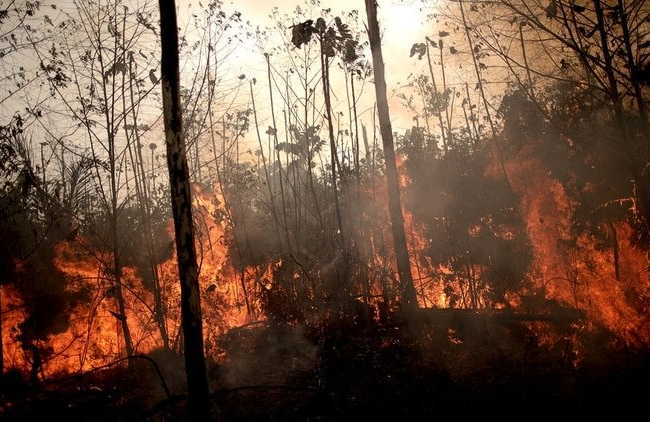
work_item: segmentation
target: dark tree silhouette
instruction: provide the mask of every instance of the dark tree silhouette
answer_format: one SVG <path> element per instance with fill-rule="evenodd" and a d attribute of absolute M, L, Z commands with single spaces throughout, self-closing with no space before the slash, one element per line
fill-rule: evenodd
<path fill-rule="evenodd" d="M 206 370 L 198 277 L 189 175 L 186 153 L 186 148 L 183 137 L 181 108 L 177 22 L 175 4 L 174 0 L 160 0 L 161 56 L 161 75 L 167 157 L 179 273 L 181 285 L 181 306 L 184 341 L 185 366 L 187 377 L 190 410 L 193 420 L 204 421 L 209 418 L 209 391 Z"/>
<path fill-rule="evenodd" d="M 389 207 L 394 245 L 399 277 L 402 304 L 408 308 L 413 308 L 417 306 L 414 286 L 412 277 L 404 227 L 404 221 L 401 206 L 399 184 L 396 165 L 393 137 L 386 91 L 386 85 L 379 27 L 377 17 L 377 4 L 375 0 L 365 0 L 368 23 L 368 34 L 372 53 L 376 96 L 380 127 L 385 157 Z"/>

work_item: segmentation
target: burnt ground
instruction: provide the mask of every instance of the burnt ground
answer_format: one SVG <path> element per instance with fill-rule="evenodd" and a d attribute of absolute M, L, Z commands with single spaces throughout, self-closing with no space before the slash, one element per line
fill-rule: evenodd
<path fill-rule="evenodd" d="M 469 312 L 435 312 L 406 323 L 394 320 L 379 323 L 358 318 L 332 318 L 313 327 L 267 322 L 232 330 L 220 339 L 225 356 L 218 365 L 212 362 L 209 371 L 216 410 L 222 421 L 261 421 L 432 420 L 443 415 L 495 414 L 521 417 L 550 412 L 562 416 L 567 411 L 583 414 L 604 411 L 630 411 L 646 407 L 650 351 L 626 345 L 604 330 L 573 320 L 502 314 L 482 315 Z M 149 356 L 157 363 L 168 393 L 150 361 L 136 358 L 131 368 L 118 366 L 79 376 L 65 375 L 33 386 L 16 372 L 6 373 L 2 381 L 1 420 L 132 421 L 185 420 L 186 400 L 184 393 L 182 358 L 169 352 L 156 351 Z"/>

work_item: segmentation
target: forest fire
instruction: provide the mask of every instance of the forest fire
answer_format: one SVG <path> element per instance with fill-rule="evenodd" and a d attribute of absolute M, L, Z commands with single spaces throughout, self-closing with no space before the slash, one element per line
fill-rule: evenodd
<path fill-rule="evenodd" d="M 638 345 L 650 345 L 650 326 L 647 315 L 637 306 L 647 298 L 650 290 L 647 255 L 630 242 L 634 235 L 630 226 L 625 222 L 611 224 L 604 230 L 608 237 L 605 242 L 587 234 L 581 234 L 576 238 L 571 232 L 571 221 L 574 207 L 560 183 L 548 176 L 548 172 L 533 158 L 524 153 L 507 166 L 515 190 L 521 197 L 520 206 L 534 251 L 534 262 L 530 277 L 537 288 L 541 288 L 548 297 L 585 312 L 589 320 L 605 326 L 620 336 L 624 341 Z"/>
<path fill-rule="evenodd" d="M 645 266 L 645 254 L 631 243 L 632 229 L 623 222 L 613 226 L 617 234 L 617 246 L 599 246 L 594 238 L 583 234 L 571 245 L 570 221 L 572 214 L 571 204 L 559 182 L 553 180 L 535 159 L 521 156 L 506 165 L 515 190 L 520 197 L 519 209 L 524 219 L 534 254 L 534 263 L 529 275 L 535 289 L 541 289 L 545 296 L 586 313 L 589 322 L 604 326 L 632 346 L 649 345 L 650 327 L 645 316 L 628 301 L 648 297 L 650 282 Z M 91 249 L 84 238 L 63 241 L 54 247 L 53 266 L 70 280 L 66 287 L 66 295 L 86 295 L 90 300 L 73 308 L 66 328 L 39 341 L 35 346 L 41 350 L 40 376 L 47 378 L 56 374 L 82 372 L 109 364 L 125 354 L 124 343 L 119 322 L 122 317 L 116 311 L 113 289 L 106 268 L 110 266 L 110 254 Z M 226 224 L 223 196 L 216 190 L 194 183 L 193 188 L 200 268 L 200 284 L 204 306 L 204 329 L 207 350 L 214 358 L 220 355 L 217 345 L 219 335 L 233 328 L 266 318 L 253 292 L 272 286 L 274 269 L 282 265 L 281 261 L 260 269 L 251 267 L 238 271 L 230 263 L 234 253 Z M 428 242 L 414 216 L 408 209 L 404 209 L 405 227 L 419 306 L 423 308 L 445 309 L 450 307 L 445 286 L 460 295 L 466 288 L 458 278 L 456 284 L 445 283 L 444 277 L 453 277 L 453 270 L 442 264 L 434 264 L 426 252 Z M 135 267 L 124 267 L 122 271 L 128 320 L 137 353 L 148 353 L 163 346 L 155 321 L 152 293 Z M 3 288 L 3 337 L 5 365 L 29 372 L 34 366 L 34 349 L 20 343 L 20 327 L 28 317 L 20 293 L 8 286 Z M 165 322 L 173 350 L 178 347 L 180 335 L 179 290 L 176 281 L 178 275 L 175 252 L 171 252 L 168 257 L 157 265 L 166 311 Z M 399 157 L 400 186 L 406 190 L 411 182 L 404 165 L 405 157 Z M 377 208 L 386 207 L 384 182 L 377 180 Z M 523 290 L 510 295 L 507 306 L 516 311 L 521 302 L 518 296 L 528 293 Z M 389 244 L 377 248 L 371 261 L 383 266 L 386 260 L 378 251 L 392 248 Z M 542 324 L 537 330 L 541 342 L 547 335 Z M 173 235 L 170 221 L 168 228 L 169 244 Z M 382 236 L 384 243 L 391 235 L 386 230 Z M 382 286 L 375 286 L 372 291 L 380 294 Z M 487 307 L 487 297 L 479 302 Z M 504 309 L 498 303 L 493 309 Z M 481 267 L 474 270 L 480 275 Z"/>
<path fill-rule="evenodd" d="M 276 9 L 264 2 L 155 5 L 127 0 L 72 1 L 65 8 L 36 1 L 0 1 L 0 279 L 0 420 L 145 421 L 427 420 L 471 408 L 526 415 L 533 409 L 599 409 L 603 403 L 622 410 L 643 406 L 650 367 L 650 132 L 650 22 L 647 1 L 610 2 L 516 1 L 390 2 L 365 0 L 365 14 L 337 1 L 282 0 Z M 409 32 L 384 27 L 397 16 L 408 17 Z"/>
<path fill-rule="evenodd" d="M 69 280 L 64 294 L 72 296 L 85 295 L 89 300 L 72 308 L 67 328 L 49 336 L 34 346 L 43 350 L 43 355 L 38 357 L 42 364 L 40 376 L 46 378 L 56 374 L 82 372 L 109 364 L 125 354 L 125 346 L 119 323 L 124 317 L 117 312 L 114 290 L 107 270 L 112 259 L 110 254 L 91 249 L 82 237 L 58 243 L 54 248 L 53 266 Z M 257 312 L 252 302 L 247 307 L 246 288 L 253 289 L 267 274 L 251 276 L 251 270 L 244 270 L 240 274 L 229 265 L 229 251 L 225 239 L 227 235 L 223 222 L 218 220 L 219 213 L 223 212 L 222 203 L 217 194 L 194 184 L 195 206 L 199 236 L 198 246 L 201 265 L 200 285 L 205 305 L 205 333 L 209 350 L 214 351 L 216 337 L 227 329 L 247 323 Z M 145 354 L 164 345 L 156 326 L 153 307 L 153 293 L 148 289 L 137 268 L 124 266 L 122 276 L 127 312 L 126 316 L 137 353 Z M 21 344 L 19 328 L 29 316 L 22 307 L 24 299 L 10 287 L 3 289 L 3 340 L 6 366 L 29 371 L 34 364 L 33 349 Z M 179 290 L 176 282 L 178 274 L 175 252 L 157 265 L 165 302 L 167 331 L 171 334 L 172 348 L 178 347 L 180 333 Z"/>
<path fill-rule="evenodd" d="M 451 271 L 443 265 L 433 265 L 430 258 L 424 253 L 427 243 L 421 228 L 418 225 L 412 213 L 407 209 L 403 209 L 405 229 L 410 256 L 410 265 L 416 286 L 418 305 L 424 308 L 444 308 L 448 307 L 448 300 L 444 291 L 444 285 L 439 275 L 444 274 L 450 275 Z M 406 189 L 411 182 L 405 167 L 405 157 L 401 156 L 397 156 L 397 164 L 399 175 L 400 189 Z"/>

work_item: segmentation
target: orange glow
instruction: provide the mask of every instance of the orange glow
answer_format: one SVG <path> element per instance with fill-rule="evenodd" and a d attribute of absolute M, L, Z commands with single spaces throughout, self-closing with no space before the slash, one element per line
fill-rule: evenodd
<path fill-rule="evenodd" d="M 505 164 L 515 192 L 521 196 L 521 213 L 525 219 L 534 254 L 534 267 L 530 276 L 537 287 L 543 288 L 548 297 L 585 312 L 588 318 L 617 334 L 629 344 L 650 344 L 650 326 L 645 315 L 641 315 L 629 302 L 634 298 L 648 297 L 650 293 L 650 281 L 647 270 L 648 261 L 644 253 L 632 245 L 630 241 L 632 230 L 627 223 L 620 222 L 615 224 L 619 251 L 620 280 L 615 279 L 614 256 L 611 249 L 597 248 L 595 240 L 584 233 L 578 237 L 574 247 L 569 246 L 571 237 L 571 220 L 574 207 L 561 184 L 556 180 L 552 179 L 538 161 L 522 152 L 518 158 Z"/>
<path fill-rule="evenodd" d="M 89 302 L 75 307 L 70 316 L 70 326 L 65 332 L 49 336 L 46 344 L 53 351 L 43 358 L 42 375 L 46 377 L 54 374 L 84 371 L 111 363 L 125 355 L 125 347 L 115 300 L 112 291 L 112 280 L 105 269 L 113 262 L 110 253 L 90 252 L 82 237 L 59 243 L 55 249 L 54 265 L 69 279 L 67 290 L 70 294 L 78 293 L 85 289 L 91 293 Z M 216 338 L 227 329 L 247 323 L 252 318 L 259 319 L 259 304 L 251 301 L 247 310 L 243 290 L 245 286 L 253 291 L 259 280 L 270 275 L 271 267 L 261 270 L 249 268 L 240 273 L 229 265 L 225 223 L 218 220 L 217 214 L 223 210 L 221 195 L 194 184 L 194 208 L 197 231 L 197 250 L 200 268 L 200 282 L 206 351 L 213 356 L 217 356 Z M 124 267 L 122 276 L 123 292 L 128 323 L 136 353 L 146 353 L 163 346 L 154 315 L 154 294 L 145 287 L 135 268 Z M 17 338 L 19 324 L 26 319 L 20 294 L 10 287 L 2 287 L 3 303 L 2 325 L 5 366 L 27 369 L 31 366 L 31 356 L 21 348 Z M 175 251 L 170 258 L 157 266 L 166 314 L 166 324 L 171 347 L 178 350 L 180 346 L 180 290 Z M 173 234 L 173 224 L 170 220 L 168 232 Z"/>
<path fill-rule="evenodd" d="M 650 344 L 650 326 L 645 315 L 639 313 L 629 300 L 650 296 L 650 282 L 645 254 L 631 243 L 632 228 L 623 222 L 615 224 L 618 239 L 620 280 L 616 280 L 612 250 L 598 248 L 595 240 L 584 234 L 569 246 L 573 205 L 559 182 L 553 179 L 538 161 L 523 154 L 506 164 L 513 188 L 520 197 L 520 208 L 533 249 L 533 266 L 528 275 L 535 287 L 543 289 L 547 297 L 584 312 L 589 320 L 610 330 L 632 345 Z M 67 293 L 73 294 L 88 291 L 90 300 L 72 309 L 69 328 L 63 333 L 51 335 L 45 344 L 51 351 L 43 359 L 43 376 L 89 370 L 113 362 L 126 354 L 110 274 L 106 269 L 112 263 L 110 254 L 91 250 L 82 237 L 56 245 L 53 265 L 68 277 Z M 266 318 L 261 311 L 260 289 L 268 288 L 281 261 L 258 268 L 246 268 L 240 272 L 230 264 L 230 232 L 224 215 L 223 198 L 218 191 L 195 184 L 193 189 L 202 304 L 206 353 L 213 358 L 220 357 L 217 338 L 228 329 Z M 457 294 L 462 292 L 460 281 L 448 282 L 454 275 L 452 269 L 433 263 L 427 253 L 428 243 L 422 227 L 406 207 L 403 212 L 412 272 L 419 306 L 423 308 L 451 308 L 445 287 Z M 154 314 L 154 294 L 145 287 L 135 268 L 125 267 L 123 271 L 123 293 L 126 304 L 128 322 L 136 353 L 146 353 L 163 346 Z M 389 224 L 379 224 L 380 229 L 367 232 L 369 280 L 368 303 L 374 304 L 396 272 Z M 17 339 L 19 324 L 26 318 L 20 293 L 5 285 L 2 289 L 2 328 L 5 366 L 29 370 L 32 356 L 22 349 Z M 180 350 L 180 290 L 175 252 L 157 267 L 166 316 L 166 325 L 171 349 Z M 382 220 L 388 222 L 385 181 L 376 182 L 376 205 Z M 541 342 L 553 342 L 553 334 L 542 324 L 531 323 Z M 401 187 L 406 188 L 411 182 L 405 170 L 404 159 L 400 157 L 398 163 Z M 522 303 L 518 294 L 508 294 L 506 298 L 507 306 L 517 308 Z M 479 306 L 503 309 L 506 304 L 490 304 L 486 298 L 479 298 Z M 173 237 L 173 223 L 169 221 L 168 234 Z M 496 176 L 497 170 L 491 168 L 486 176 Z M 502 236 L 513 235 L 505 229 Z M 475 268 L 479 277 L 482 268 Z"/>

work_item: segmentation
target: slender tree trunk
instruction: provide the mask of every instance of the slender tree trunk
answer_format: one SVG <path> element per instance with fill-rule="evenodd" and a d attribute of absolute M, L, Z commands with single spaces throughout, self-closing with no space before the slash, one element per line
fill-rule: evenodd
<path fill-rule="evenodd" d="M 308 140 L 307 135 L 310 126 L 308 117 L 309 113 L 309 99 L 312 94 L 310 93 L 308 81 L 309 64 L 306 59 L 304 69 L 304 76 L 301 77 L 304 82 L 304 96 L 305 100 L 304 107 L 304 130 L 308 177 L 308 186 L 312 196 L 318 218 L 320 230 L 323 231 L 324 227 L 323 219 L 317 194 L 314 185 L 314 175 L 312 169 L 314 160 L 312 146 Z"/>
<path fill-rule="evenodd" d="M 528 61 L 525 43 L 523 33 L 523 25 L 519 23 L 519 30 L 520 42 L 524 64 L 527 76 L 529 94 L 532 100 L 535 101 L 534 92 L 534 88 L 531 73 L 530 67 Z"/>
<path fill-rule="evenodd" d="M 428 67 L 431 78 L 432 86 L 435 93 L 438 94 L 437 84 L 433 70 L 429 49 L 429 41 L 428 37 L 425 41 L 426 50 Z M 439 107 L 437 110 L 437 115 L 441 131 L 441 138 L 443 143 L 443 147 L 445 154 L 448 152 L 448 145 L 447 136 L 445 130 L 445 126 L 443 122 L 442 114 Z"/>
<path fill-rule="evenodd" d="M 628 22 L 628 16 L 626 13 L 624 0 L 618 0 L 618 4 L 621 29 L 622 27 L 627 62 L 630 73 L 630 78 L 634 91 L 643 129 L 647 131 L 648 117 L 641 86 L 637 75 L 638 69 L 637 63 L 635 61 L 632 49 L 632 44 Z"/>
<path fill-rule="evenodd" d="M 375 0 L 365 0 L 366 9 L 368 20 L 368 33 L 372 53 L 376 95 L 386 166 L 389 208 L 396 259 L 400 281 L 400 285 L 402 305 L 409 309 L 417 308 L 416 294 L 411 273 L 409 255 L 407 247 L 400 197 L 400 193 L 393 140 L 393 136 L 386 91 L 386 85 L 379 27 L 377 19 L 377 5 Z"/>
<path fill-rule="evenodd" d="M 284 233 L 285 234 L 288 251 L 291 253 L 292 250 L 290 236 L 288 222 L 286 208 L 285 193 L 283 177 L 283 168 L 279 148 L 278 150 L 277 128 L 274 107 L 274 103 L 270 63 L 270 58 L 268 54 L 264 54 L 267 62 L 267 73 L 269 88 L 270 103 L 273 128 L 273 145 L 275 152 L 275 156 L 278 167 L 278 175 L 281 196 L 283 225 Z M 272 160 L 270 156 L 268 160 Z"/>
<path fill-rule="evenodd" d="M 367 128 L 366 128 L 365 124 L 362 123 L 362 133 L 364 144 L 366 163 L 366 165 L 370 165 L 371 159 L 371 155 L 370 148 L 368 140 Z"/>
<path fill-rule="evenodd" d="M 138 131 L 137 122 L 136 104 L 134 100 L 133 80 L 135 79 L 133 72 L 133 58 L 129 56 L 129 88 L 130 104 L 133 126 L 130 138 L 126 123 L 123 127 L 127 140 L 127 148 L 132 163 L 136 196 L 144 230 L 143 235 L 152 283 L 152 288 L 154 299 L 154 317 L 158 326 L 164 348 L 169 350 L 169 339 L 167 331 L 165 314 L 159 277 L 154 252 L 155 248 L 154 244 L 155 240 L 151 224 L 151 215 L 149 203 L 149 195 L 146 185 L 146 175 L 142 166 L 141 142 Z M 122 72 L 122 81 L 121 86 L 124 115 L 124 122 L 128 120 L 126 101 L 126 72 Z M 127 58 L 126 43 L 126 14 L 122 26 L 122 46 L 123 56 Z M 136 140 L 135 155 L 131 146 L 133 139 Z M 138 175 L 141 168 L 142 174 Z"/>
<path fill-rule="evenodd" d="M 440 66 L 442 74 L 442 94 L 445 95 L 447 94 L 447 90 L 446 75 L 444 58 L 443 49 L 443 39 L 440 39 L 439 42 L 440 62 Z M 451 107 L 446 101 L 445 106 L 445 114 L 447 123 L 448 133 L 447 131 L 448 141 L 448 148 L 453 146 L 453 134 L 451 120 L 451 116 L 449 112 L 450 106 L 453 111 L 453 95 L 451 95 L 452 100 Z"/>
<path fill-rule="evenodd" d="M 335 204 L 335 208 L 337 223 L 340 239 L 344 239 L 344 235 L 337 183 L 337 175 L 338 157 L 334 132 L 332 119 L 330 93 L 329 66 L 329 59 L 323 49 L 323 38 L 320 41 L 321 50 L 320 54 L 321 58 L 322 76 L 323 76 L 322 81 L 324 94 L 326 113 L 326 118 L 328 125 L 328 131 L 330 143 L 331 167 L 331 178 Z M 345 244 L 344 240 L 341 244 Z"/>
<path fill-rule="evenodd" d="M 110 227 L 112 240 L 113 268 L 112 267 L 115 292 L 115 297 L 117 302 L 119 318 L 124 338 L 127 356 L 133 355 L 134 351 L 133 345 L 128 323 L 122 287 L 122 270 L 120 245 L 118 237 L 118 195 L 117 180 L 116 155 L 115 151 L 116 147 L 113 126 L 114 119 L 109 119 L 107 114 L 108 145 L 110 177 L 111 200 L 110 211 Z M 132 361 L 129 360 L 129 366 Z"/>
<path fill-rule="evenodd" d="M 162 57 L 161 64 L 161 77 L 167 159 L 175 232 L 176 247 L 181 289 L 181 313 L 184 341 L 184 350 L 191 419 L 197 421 L 206 421 L 210 419 L 209 390 L 204 353 L 200 296 L 194 234 L 189 176 L 185 144 L 183 138 L 181 106 L 177 22 L 175 0 L 159 0 Z"/>
<path fill-rule="evenodd" d="M 350 74 L 351 86 L 352 102 L 354 121 L 355 141 L 354 145 L 355 153 L 354 151 L 355 165 L 355 173 L 357 180 L 357 190 L 359 189 L 360 183 L 360 157 L 359 134 L 358 122 L 357 105 L 357 99 L 355 90 L 354 79 L 354 74 L 352 71 Z"/>
<path fill-rule="evenodd" d="M 476 146 L 477 142 L 474 138 L 472 134 L 472 133 L 467 112 L 465 105 L 466 100 L 465 99 L 461 105 L 463 112 L 466 125 L 466 129 L 468 134 L 469 140 Z"/>
<path fill-rule="evenodd" d="M 480 140 L 480 136 L 479 131 L 476 124 L 476 117 L 474 114 L 473 109 L 474 107 L 472 103 L 470 94 L 469 89 L 469 85 L 466 81 L 465 86 L 466 96 L 468 104 L 469 112 L 469 116 L 474 132 L 474 136 L 476 144 L 478 144 Z"/>
<path fill-rule="evenodd" d="M 275 205 L 274 194 L 270 180 L 269 170 L 267 165 L 261 138 L 257 116 L 254 93 L 253 92 L 253 81 L 249 82 L 252 108 L 256 132 L 261 158 L 262 156 L 262 161 L 267 188 L 269 195 L 269 199 L 271 207 L 271 212 L 275 226 L 276 231 L 279 239 L 284 239 L 280 231 L 281 227 Z"/>
<path fill-rule="evenodd" d="M 106 127 L 109 171 L 110 193 L 110 204 L 106 203 L 109 216 L 110 231 L 112 239 L 112 251 L 113 259 L 111 271 L 113 276 L 115 295 L 118 310 L 117 314 L 124 338 L 127 356 L 131 356 L 133 352 L 133 345 L 128 323 L 122 288 L 122 268 L 120 256 L 120 246 L 118 236 L 118 194 L 116 161 L 117 157 L 115 135 L 115 109 L 116 95 L 115 78 L 112 78 L 110 94 L 107 90 L 108 83 L 102 84 L 102 100 L 104 107 L 104 115 Z M 99 63 L 102 75 L 107 74 L 102 52 L 107 50 L 103 44 L 102 39 L 98 30 L 96 38 Z M 117 37 L 113 43 L 113 62 L 116 62 L 117 46 Z M 117 20 L 111 22 L 113 26 L 117 28 Z M 112 19 L 116 19 L 116 13 L 114 13 Z M 131 360 L 127 363 L 131 366 Z"/>
<path fill-rule="evenodd" d="M 118 315 L 124 338 L 127 356 L 133 355 L 134 351 L 133 345 L 127 318 L 122 286 L 122 269 L 118 238 L 117 221 L 117 214 L 116 198 L 114 195 L 111 214 L 111 230 L 113 254 L 113 270 L 115 294 L 118 307 Z M 131 364 L 131 360 L 129 360 L 129 365 Z M 116 195 L 115 191 L 113 194 Z"/>

